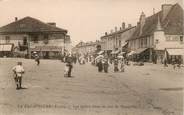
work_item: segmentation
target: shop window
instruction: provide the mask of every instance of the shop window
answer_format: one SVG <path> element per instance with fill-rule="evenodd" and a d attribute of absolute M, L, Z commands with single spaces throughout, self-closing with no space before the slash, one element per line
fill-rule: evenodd
<path fill-rule="evenodd" d="M 10 43 L 10 36 L 5 36 L 5 41 L 6 43 Z"/>

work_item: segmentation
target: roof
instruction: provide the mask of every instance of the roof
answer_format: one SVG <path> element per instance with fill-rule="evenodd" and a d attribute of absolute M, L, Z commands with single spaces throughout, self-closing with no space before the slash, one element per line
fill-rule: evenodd
<path fill-rule="evenodd" d="M 182 7 L 178 4 L 174 4 L 176 5 L 173 5 L 171 9 L 165 19 L 162 20 L 163 16 L 162 15 L 162 11 L 160 11 L 153 15 L 146 18 L 145 23 L 142 30 L 142 34 L 140 34 L 140 24 L 138 24 L 135 30 L 135 31 L 132 36 L 129 40 L 134 39 L 135 39 L 151 35 L 153 34 L 157 26 L 158 18 L 159 16 L 160 18 L 161 25 L 165 33 L 165 34 L 174 35 L 183 35 L 184 33 L 183 25 L 183 21 L 184 13 Z"/>
<path fill-rule="evenodd" d="M 30 17 L 26 17 L 24 18 L 11 23 L 0 28 L 0 33 L 27 33 L 42 32 L 56 32 L 67 33 L 67 30 L 60 28 L 52 26 L 37 19 Z"/>
<path fill-rule="evenodd" d="M 120 30 L 116 32 L 111 33 L 107 35 L 101 37 L 101 38 L 111 36 L 113 35 L 122 33 L 127 31 L 136 27 L 137 26 L 132 26 L 134 27 L 125 28 L 127 29 Z"/>

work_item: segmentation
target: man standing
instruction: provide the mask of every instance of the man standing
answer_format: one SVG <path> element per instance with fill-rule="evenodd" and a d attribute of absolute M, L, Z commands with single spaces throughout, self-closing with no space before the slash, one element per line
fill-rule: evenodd
<path fill-rule="evenodd" d="M 16 83 L 17 88 L 16 86 L 16 88 L 17 90 L 22 88 L 21 84 L 22 86 L 22 74 L 24 74 L 24 69 L 22 65 L 22 62 L 18 62 L 17 65 L 12 68 L 12 69 L 14 73 L 15 74 L 14 79 Z"/>
<path fill-rule="evenodd" d="M 102 72 L 103 68 L 102 60 L 100 59 L 98 63 L 97 62 L 98 72 Z"/>
<path fill-rule="evenodd" d="M 107 58 L 104 62 L 104 72 L 107 73 L 108 73 L 108 68 L 109 66 Z"/>

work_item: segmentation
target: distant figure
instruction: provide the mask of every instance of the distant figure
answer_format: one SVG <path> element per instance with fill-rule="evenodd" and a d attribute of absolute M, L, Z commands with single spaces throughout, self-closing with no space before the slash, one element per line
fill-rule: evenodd
<path fill-rule="evenodd" d="M 120 64 L 120 71 L 123 72 L 125 71 L 125 63 L 123 59 L 120 61 L 121 66 Z"/>
<path fill-rule="evenodd" d="M 108 60 L 105 60 L 103 66 L 105 74 L 106 73 L 108 73 L 108 66 L 109 68 Z"/>
<path fill-rule="evenodd" d="M 118 72 L 119 71 L 118 66 L 118 59 L 115 59 L 114 62 L 114 72 Z"/>
<path fill-rule="evenodd" d="M 22 65 L 22 62 L 18 62 L 17 65 L 12 68 L 12 70 L 14 73 L 14 79 L 17 87 L 16 88 L 17 90 L 22 88 L 21 84 L 22 86 L 22 75 L 23 75 L 25 71 Z"/>
<path fill-rule="evenodd" d="M 71 74 L 73 67 L 72 63 L 70 61 L 68 64 L 69 68 L 68 73 L 68 77 L 72 77 Z"/>
<path fill-rule="evenodd" d="M 35 57 L 35 62 L 36 60 L 38 67 L 40 63 L 40 58 L 38 54 L 36 54 Z"/>
<path fill-rule="evenodd" d="M 98 64 L 97 62 L 98 72 L 102 72 L 103 68 L 102 60 L 99 60 Z"/>
<path fill-rule="evenodd" d="M 70 66 L 68 63 L 66 63 L 64 71 L 64 77 L 68 77 L 69 70 Z"/>

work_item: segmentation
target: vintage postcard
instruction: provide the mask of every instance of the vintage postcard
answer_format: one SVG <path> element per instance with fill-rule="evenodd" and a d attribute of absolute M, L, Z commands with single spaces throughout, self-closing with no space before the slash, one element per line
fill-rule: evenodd
<path fill-rule="evenodd" d="M 184 92 L 184 22 L 184 5 L 183 0 L 0 0 L 0 97 L 0 115 L 183 115 L 184 107 Z"/>

